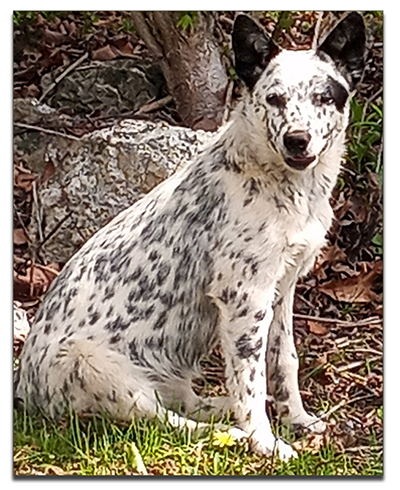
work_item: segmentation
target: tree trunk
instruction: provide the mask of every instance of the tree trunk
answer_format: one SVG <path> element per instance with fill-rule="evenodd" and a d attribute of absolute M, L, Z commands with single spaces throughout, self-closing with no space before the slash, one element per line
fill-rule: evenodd
<path fill-rule="evenodd" d="M 222 121 L 228 77 L 222 64 L 219 47 L 213 33 L 214 27 L 214 20 L 211 12 L 199 12 L 193 26 L 189 30 L 176 26 L 183 12 L 132 12 L 132 18 L 138 33 L 154 57 L 160 61 L 169 91 L 175 101 L 178 112 L 184 124 L 194 129 L 216 130 Z"/>

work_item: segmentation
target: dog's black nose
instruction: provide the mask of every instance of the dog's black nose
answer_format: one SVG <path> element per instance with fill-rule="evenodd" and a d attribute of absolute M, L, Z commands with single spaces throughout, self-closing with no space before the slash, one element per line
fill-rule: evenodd
<path fill-rule="evenodd" d="M 298 130 L 293 131 L 285 133 L 283 140 L 285 146 L 290 152 L 294 154 L 298 154 L 303 153 L 306 149 L 311 139 L 311 135 L 308 131 Z"/>

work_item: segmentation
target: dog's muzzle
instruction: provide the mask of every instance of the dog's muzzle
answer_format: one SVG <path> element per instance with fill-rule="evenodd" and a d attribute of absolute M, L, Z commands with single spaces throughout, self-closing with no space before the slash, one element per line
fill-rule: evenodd
<path fill-rule="evenodd" d="M 307 154 L 307 148 L 311 138 L 309 131 L 297 130 L 289 132 L 285 133 L 283 140 L 284 145 L 287 151 L 287 153 L 284 158 L 287 165 L 297 170 L 303 170 L 309 166 L 316 158 L 316 156 Z"/>

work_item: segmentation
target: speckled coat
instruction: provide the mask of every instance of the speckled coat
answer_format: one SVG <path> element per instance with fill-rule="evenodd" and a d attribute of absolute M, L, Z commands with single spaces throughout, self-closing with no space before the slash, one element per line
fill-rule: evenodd
<path fill-rule="evenodd" d="M 322 432 L 325 423 L 304 411 L 297 381 L 298 362 L 292 334 L 292 312 L 294 288 L 298 277 L 309 270 L 323 242 L 333 215 L 328 201 L 340 167 L 349 110 L 349 95 L 362 70 L 364 28 L 361 16 L 354 12 L 337 27 L 317 51 L 280 51 L 259 25 L 243 14 L 236 17 L 233 39 L 237 71 L 248 89 L 232 118 L 199 157 L 172 176 L 94 235 L 67 264 L 47 294 L 39 310 L 22 354 L 16 394 L 30 408 L 39 408 L 54 418 L 62 415 L 69 406 L 78 412 L 93 413 L 105 411 L 118 420 L 129 420 L 133 417 L 164 417 L 177 426 L 195 427 L 196 423 L 232 410 L 238 425 L 237 436 L 248 435 L 255 450 L 268 455 L 276 448 L 283 459 L 295 454 L 290 447 L 273 436 L 265 409 L 267 383 L 283 421 Z M 227 397 L 201 399 L 192 391 L 191 380 L 198 375 L 199 362 L 219 341 L 222 346 L 226 363 Z"/>

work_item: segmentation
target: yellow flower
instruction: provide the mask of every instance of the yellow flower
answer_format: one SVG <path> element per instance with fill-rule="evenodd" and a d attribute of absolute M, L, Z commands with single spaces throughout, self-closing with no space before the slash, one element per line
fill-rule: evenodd
<path fill-rule="evenodd" d="M 216 431 L 213 436 L 213 439 L 212 444 L 217 447 L 223 448 L 224 447 L 228 447 L 232 446 L 236 444 L 237 440 L 234 436 L 226 432 L 218 431 Z"/>

